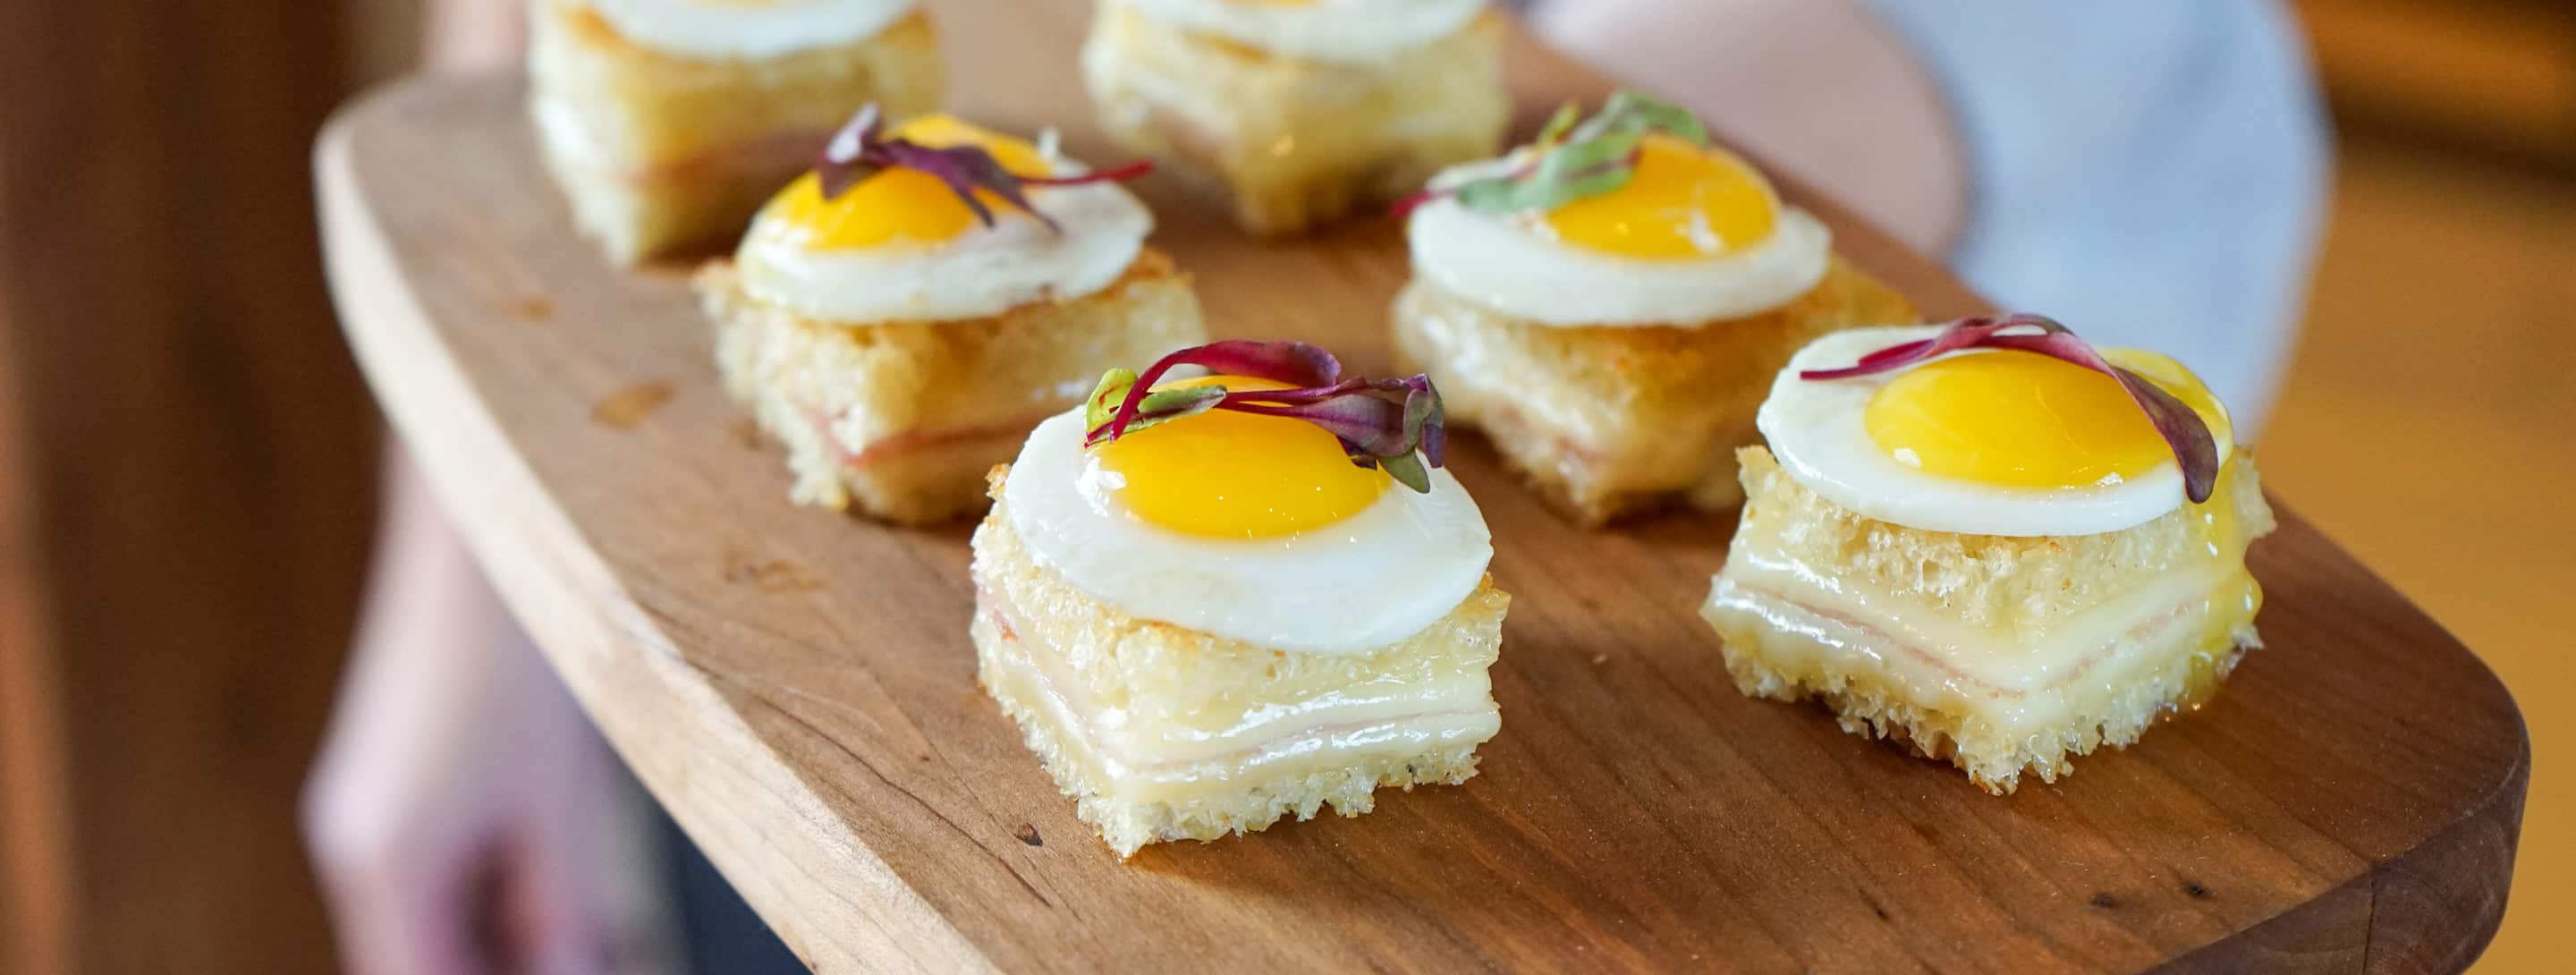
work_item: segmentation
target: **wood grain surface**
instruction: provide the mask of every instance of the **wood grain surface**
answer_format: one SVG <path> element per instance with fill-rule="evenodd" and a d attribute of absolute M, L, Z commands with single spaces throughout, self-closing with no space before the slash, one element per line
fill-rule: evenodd
<path fill-rule="evenodd" d="M 1841 732 L 1820 709 L 1749 700 L 1734 691 L 1695 609 L 1724 553 L 1728 518 L 1679 516 L 1590 533 L 1555 520 L 1469 436 L 1453 461 L 1497 530 L 1496 578 L 1516 597 L 1494 683 L 1505 723 L 1468 785 L 1389 795 L 1365 818 L 1329 817 L 1211 844 L 1163 844 L 1122 865 L 1094 840 L 974 681 L 965 527 L 905 532 L 789 506 L 782 464 L 718 391 L 707 338 L 679 272 L 616 273 L 575 237 L 534 160 L 513 80 L 407 83 L 347 110 L 319 148 L 328 251 L 346 326 L 377 392 L 511 602 L 623 755 L 766 919 L 819 971 L 1697 970 L 1731 972 L 2446 972 L 2464 967 L 2494 931 L 2509 873 L 2530 754 L 2513 701 L 2464 648 L 2294 515 L 2255 551 L 2267 641 L 2208 708 L 2153 731 L 2138 748 L 2085 758 L 2071 780 L 1994 799 L 1951 770 Z M 1158 183 L 1159 242 L 1196 274 L 1216 332 L 1325 341 L 1366 369 L 1386 366 L 1386 304 L 1407 273 L 1398 234 L 1384 221 L 1293 244 L 1246 242 Z M 1096 155 L 1072 71 L 1079 3 L 944 3 L 964 111 L 1004 127 L 1064 126 L 1073 151 Z M 1938 269 L 1812 199 L 1846 254 L 1945 316 L 1979 304 Z M 1604 90 L 1597 77 L 1524 45 L 1512 73 L 1525 107 Z"/>
<path fill-rule="evenodd" d="M 378 421 L 334 323 L 324 289 L 306 159 L 313 134 L 349 89 L 339 61 L 343 5 L 292 0 L 103 0 L 80 3 L 0 3 L 0 401 L 0 698 L 0 973 L 331 973 L 340 967 L 296 825 L 296 800 L 347 649 L 374 518 Z"/>

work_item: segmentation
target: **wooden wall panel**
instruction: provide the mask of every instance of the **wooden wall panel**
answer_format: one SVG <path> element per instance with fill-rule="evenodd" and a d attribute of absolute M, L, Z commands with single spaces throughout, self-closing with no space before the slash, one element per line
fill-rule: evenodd
<path fill-rule="evenodd" d="M 286 0 L 103 0 L 0 4 L 0 324 L 17 469 L 9 479 L 24 544 L 0 552 L 0 582 L 37 622 L 6 629 L 6 692 L 43 705 L 11 708 L 0 756 L 53 756 L 31 781 L 9 781 L 5 836 L 27 838 L 0 867 L 10 919 L 53 931 L 0 931 L 14 951 L 30 936 L 64 946 L 62 959 L 0 956 L 33 972 L 321 972 L 333 969 L 327 928 L 295 830 L 295 795 L 318 738 L 350 626 L 373 518 L 375 420 L 327 312 L 314 238 L 306 152 L 322 118 L 346 92 L 340 4 Z"/>
<path fill-rule="evenodd" d="M 45 973 L 69 969 L 69 906 L 74 900 L 67 844 L 69 818 L 55 671 L 50 654 L 36 652 L 52 644 L 46 625 L 30 492 L 25 488 L 26 450 L 12 397 L 0 396 L 0 972 Z M 0 328 L 0 390 L 13 389 L 13 363 L 7 328 Z"/>

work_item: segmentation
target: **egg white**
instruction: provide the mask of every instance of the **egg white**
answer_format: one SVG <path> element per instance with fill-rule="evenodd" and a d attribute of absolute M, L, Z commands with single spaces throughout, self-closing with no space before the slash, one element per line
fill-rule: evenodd
<path fill-rule="evenodd" d="M 1837 380 L 1802 380 L 1799 371 L 1846 367 L 1872 351 L 1936 335 L 1939 326 L 1855 329 L 1830 334 L 1803 348 L 1777 377 L 1756 424 L 1785 471 L 1800 484 L 1838 505 L 1874 519 L 1929 531 L 2023 537 L 2091 535 L 2124 530 L 2158 518 L 2186 503 L 2179 466 L 2170 460 L 2143 475 L 2077 488 L 2033 488 L 1992 485 L 1923 472 L 1887 454 L 1869 435 L 1863 417 L 1871 397 L 1904 370 Z M 2217 451 L 2222 460 L 2232 455 L 2232 438 L 2221 434 Z M 2008 354 L 1992 350 L 1973 350 L 1953 355 Z"/>
<path fill-rule="evenodd" d="M 1211 34 L 1282 56 L 1346 62 L 1383 61 L 1453 34 L 1475 19 L 1484 10 L 1484 0 L 1325 0 L 1304 6 L 1284 6 L 1217 0 L 1103 0 L 1123 3 L 1164 23 Z"/>
<path fill-rule="evenodd" d="M 1551 240 L 1525 215 L 1477 212 L 1446 196 L 1416 208 L 1407 223 L 1414 272 L 1447 291 L 1513 317 L 1548 326 L 1692 327 L 1763 313 L 1796 300 L 1820 283 L 1830 264 L 1831 231 L 1802 209 L 1780 205 L 1773 232 L 1760 243 L 1717 257 L 1690 259 L 1629 259 Z M 1432 184 L 1444 186 L 1510 170 L 1518 159 L 1509 157 L 1452 168 Z"/>
<path fill-rule="evenodd" d="M 807 229 L 765 214 L 756 221 L 736 254 L 744 286 L 751 295 L 809 318 L 849 323 L 962 320 L 989 317 L 1033 302 L 1075 300 L 1098 292 L 1118 280 L 1135 260 L 1155 223 L 1149 210 L 1128 191 L 1108 182 L 1066 187 L 1032 187 L 1026 191 L 1032 205 L 1058 223 L 1058 231 L 1008 207 L 994 207 L 995 226 L 973 225 L 950 240 L 927 242 L 897 240 L 876 248 L 811 248 Z"/>
<path fill-rule="evenodd" d="M 675 54 L 703 58 L 771 58 L 807 49 L 858 42 L 871 37 L 918 7 L 918 0 L 767 0 L 761 3 L 727 2 L 720 0 L 579 0 L 598 12 L 625 37 L 644 46 Z"/>
<path fill-rule="evenodd" d="M 1036 428 L 1011 470 L 1002 496 L 1011 527 L 1039 562 L 1088 595 L 1131 615 L 1281 650 L 1334 655 L 1367 654 L 1412 636 L 1455 610 L 1478 586 L 1492 557 L 1491 536 L 1476 504 L 1450 473 L 1434 468 L 1428 495 L 1391 485 L 1369 508 L 1338 523 L 1290 535 L 1258 540 L 1223 540 L 1183 534 L 1148 523 L 1123 509 L 1092 452 L 1083 446 L 1084 418 L 1079 410 L 1051 418 Z"/>

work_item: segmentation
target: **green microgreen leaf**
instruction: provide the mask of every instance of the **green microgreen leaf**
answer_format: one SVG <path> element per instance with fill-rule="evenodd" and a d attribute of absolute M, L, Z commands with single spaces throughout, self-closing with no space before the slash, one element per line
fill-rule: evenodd
<path fill-rule="evenodd" d="M 1520 213 L 1550 210 L 1579 200 L 1604 195 L 1624 187 L 1633 176 L 1640 145 L 1648 134 L 1665 134 L 1704 148 L 1714 144 L 1705 126 L 1686 109 L 1625 89 L 1610 96 L 1600 111 L 1578 123 L 1576 106 L 1569 104 L 1552 116 L 1535 141 L 1515 156 L 1525 161 L 1506 172 L 1465 180 L 1446 186 L 1437 184 L 1397 204 L 1399 217 L 1424 203 L 1447 195 L 1471 210 L 1493 213 Z"/>
<path fill-rule="evenodd" d="M 1571 141 L 1584 141 L 1621 131 L 1658 132 L 1671 135 L 1705 148 L 1713 145 L 1713 140 L 1702 122 L 1688 110 L 1624 88 L 1605 101 L 1604 108 L 1570 135 Z"/>
<path fill-rule="evenodd" d="M 1560 106 L 1541 130 L 1533 145 L 1542 149 L 1554 146 L 1566 136 L 1582 118 L 1579 100 L 1568 100 Z"/>
<path fill-rule="evenodd" d="M 1151 391 L 1139 401 L 1138 414 L 1124 428 L 1129 433 L 1176 419 L 1201 413 L 1217 408 L 1228 397 L 1228 390 L 1221 385 L 1210 384 L 1183 388 Z"/>
<path fill-rule="evenodd" d="M 887 168 L 911 169 L 933 177 L 952 192 L 985 227 L 994 226 L 996 218 L 980 194 L 987 194 L 1037 219 L 1051 230 L 1059 229 L 1052 218 L 1037 209 L 1025 193 L 1028 187 L 1058 187 L 1131 180 L 1149 173 L 1151 161 L 1139 161 L 1108 169 L 1064 175 L 1012 173 L 986 149 L 973 145 L 933 147 L 887 136 L 883 116 L 876 104 L 865 105 L 829 141 L 815 169 L 825 201 L 833 200 Z"/>
<path fill-rule="evenodd" d="M 1122 368 L 1112 368 L 1105 373 L 1086 403 L 1086 428 L 1097 428 L 1109 422 L 1115 415 L 1127 392 L 1137 382 L 1137 375 L 1134 371 Z"/>
<path fill-rule="evenodd" d="M 1389 474 L 1394 479 L 1417 493 L 1428 493 L 1430 489 L 1429 475 L 1422 459 L 1414 454 L 1408 453 L 1392 457 L 1374 458 L 1378 466 Z"/>

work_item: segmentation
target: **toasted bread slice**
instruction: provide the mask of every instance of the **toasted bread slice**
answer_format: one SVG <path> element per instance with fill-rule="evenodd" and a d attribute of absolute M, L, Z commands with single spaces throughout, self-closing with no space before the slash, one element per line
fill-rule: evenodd
<path fill-rule="evenodd" d="M 1201 312 L 1189 279 L 1160 251 L 1146 248 L 1120 279 L 1098 293 L 1074 300 L 1031 303 L 988 318 L 961 321 L 852 324 L 810 319 L 747 294 L 733 265 L 718 262 L 701 271 L 695 283 L 716 330 L 716 357 L 729 392 L 751 410 L 761 429 L 787 446 L 794 501 L 905 523 L 933 522 L 970 513 L 984 504 L 984 474 L 1010 459 L 1038 421 L 1078 404 L 1107 369 L 1149 362 L 1174 349 L 1206 341 Z"/>
<path fill-rule="evenodd" d="M 1725 663 L 1745 694 L 1789 700 L 1817 697 L 1838 714 L 1846 731 L 1892 739 L 1924 755 L 1952 762 L 1990 792 L 2010 793 L 2026 771 L 2050 782 L 2069 772 L 2073 757 L 2134 742 L 2153 721 L 2208 697 L 2246 651 L 2261 645 L 2253 623 L 2262 592 L 2244 566 L 2246 547 L 2276 526 L 2250 455 L 2241 451 L 2226 465 L 2212 499 L 2123 531 L 2081 536 L 2004 537 L 1927 531 L 1862 517 L 1801 486 L 1760 446 L 1742 451 L 1742 479 L 1749 498 L 1723 570 L 1702 613 L 1724 640 Z"/>
<path fill-rule="evenodd" d="M 1085 79 L 1105 132 L 1130 151 L 1157 156 L 1228 198 L 1238 224 L 1256 234 L 1296 233 L 1337 219 L 1357 208 L 1392 201 L 1413 192 L 1445 166 L 1493 155 L 1508 124 L 1510 105 L 1500 75 L 1505 26 L 1501 16 L 1489 13 L 1454 34 L 1400 58 L 1368 63 L 1328 62 L 1279 56 L 1224 39 L 1169 25 L 1121 3 L 1102 2 L 1084 56 Z"/>
<path fill-rule="evenodd" d="M 1001 501 L 1006 468 L 993 475 L 995 506 L 973 537 L 977 611 L 970 628 L 983 684 L 1087 822 L 1122 858 L 1151 843 L 1260 831 L 1287 814 L 1310 820 L 1327 805 L 1346 817 L 1370 812 L 1377 787 L 1463 782 L 1476 772 L 1476 748 L 1500 727 L 1486 674 L 1497 658 L 1509 597 L 1486 580 L 1451 613 L 1408 639 L 1364 655 L 1326 655 L 1281 651 L 1130 615 L 1093 598 L 1035 559 L 1014 532 Z M 1342 695 L 1361 686 L 1384 698 L 1395 688 L 1448 688 L 1402 713 L 1354 714 L 1386 706 L 1345 702 Z M 1104 702 L 1116 702 L 1117 721 L 1108 721 Z"/>
<path fill-rule="evenodd" d="M 1401 293 L 1394 308 L 1396 345 L 1408 368 L 1428 372 L 1442 390 L 1451 422 L 1480 429 L 1544 496 L 1574 519 L 1591 525 L 1684 499 L 1703 509 L 1722 510 L 1741 501 L 1733 450 L 1757 440 L 1754 414 L 1788 358 L 1815 337 L 1845 327 L 1915 321 L 1912 305 L 1885 286 L 1836 258 L 1816 288 L 1787 306 L 1759 315 L 1696 327 L 1557 327 L 1516 319 L 1418 278 Z"/>
<path fill-rule="evenodd" d="M 546 163 L 566 193 L 583 232 L 597 238 L 612 259 L 624 263 L 732 242 L 769 195 L 810 165 L 831 132 L 860 108 L 874 102 L 896 118 L 937 108 L 945 80 L 935 30 L 927 16 L 917 12 L 867 39 L 764 59 L 708 59 L 673 55 L 634 43 L 588 6 L 568 0 L 541 0 L 533 5 L 529 97 Z"/>

